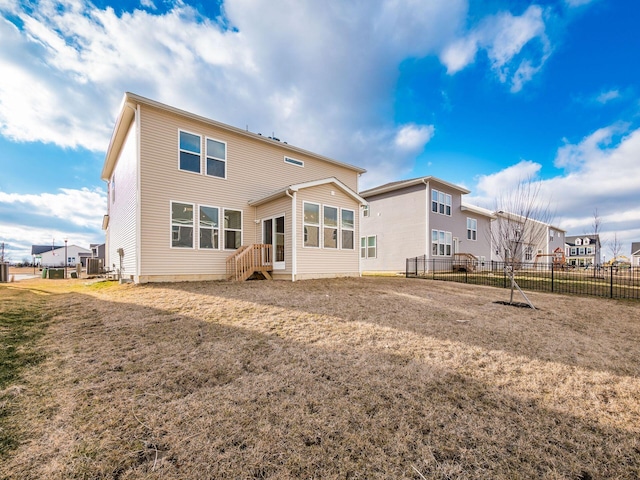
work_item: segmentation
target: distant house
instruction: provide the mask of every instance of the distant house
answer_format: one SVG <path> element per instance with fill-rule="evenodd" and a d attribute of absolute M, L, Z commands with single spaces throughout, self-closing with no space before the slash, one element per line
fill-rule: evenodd
<path fill-rule="evenodd" d="M 565 236 L 565 253 L 567 264 L 570 265 L 580 267 L 592 266 L 601 264 L 601 245 L 599 235 L 582 235 L 578 236 Z"/>
<path fill-rule="evenodd" d="M 40 265 L 41 263 L 41 257 L 42 253 L 47 252 L 61 248 L 63 248 L 63 246 L 51 244 L 52 245 L 32 245 L 31 252 L 32 257 L 34 258 L 35 264 Z"/>
<path fill-rule="evenodd" d="M 65 265 L 65 252 L 66 254 L 66 262 L 67 266 L 75 267 L 76 263 L 81 263 L 81 257 L 91 254 L 91 250 L 75 245 L 69 245 L 66 247 L 62 246 L 52 250 L 45 251 L 40 253 L 41 260 L 39 264 L 43 267 L 60 267 Z"/>
<path fill-rule="evenodd" d="M 359 177 L 365 170 L 290 145 L 277 139 L 240 129 L 130 93 L 126 93 L 115 126 L 101 175 L 108 184 L 108 211 L 102 224 L 106 232 L 105 266 L 138 283 L 164 281 L 200 280 L 229 278 L 244 279 L 257 272 L 267 277 L 295 280 L 310 278 L 359 275 L 357 240 L 360 232 L 358 213 L 365 200 L 357 194 Z"/>
<path fill-rule="evenodd" d="M 489 259 L 491 255 L 491 244 L 489 232 L 491 220 L 496 217 L 490 211 L 463 203 L 462 196 L 470 192 L 466 189 L 431 176 L 388 183 L 359 193 L 369 204 L 363 208 L 361 216 L 360 254 L 363 273 L 388 273 L 405 272 L 406 258 L 423 256 L 428 260 L 437 260 L 461 258 L 467 256 L 481 262 Z"/>
<path fill-rule="evenodd" d="M 639 267 L 640 267 L 640 242 L 633 242 L 631 248 L 631 262 L 632 266 Z"/>
<path fill-rule="evenodd" d="M 561 260 L 565 245 L 565 230 L 545 222 L 503 211 L 497 211 L 495 215 L 495 219 L 492 223 L 492 260 L 523 263 L 544 264 L 551 264 L 558 261 L 558 253 Z"/>

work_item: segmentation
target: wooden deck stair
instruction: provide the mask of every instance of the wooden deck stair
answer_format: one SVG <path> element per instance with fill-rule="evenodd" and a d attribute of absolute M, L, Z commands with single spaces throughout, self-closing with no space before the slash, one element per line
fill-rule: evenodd
<path fill-rule="evenodd" d="M 476 267 L 478 264 L 478 257 L 470 253 L 454 253 L 454 262 L 453 267 L 454 271 L 475 271 Z"/>
<path fill-rule="evenodd" d="M 265 279 L 272 279 L 269 272 L 273 272 L 272 251 L 272 244 L 253 244 L 246 246 L 242 246 L 226 259 L 226 270 L 228 279 L 234 281 L 244 281 L 251 277 L 254 273 L 259 273 L 263 275 Z"/>

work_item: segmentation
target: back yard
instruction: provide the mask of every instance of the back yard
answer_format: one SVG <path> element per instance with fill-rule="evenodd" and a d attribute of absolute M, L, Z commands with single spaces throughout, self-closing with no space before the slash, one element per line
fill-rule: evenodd
<path fill-rule="evenodd" d="M 83 280 L 28 280 L 0 286 L 0 478 L 219 479 L 256 478 L 563 479 L 640 478 L 640 302 L 571 297 L 537 293 L 529 295 L 539 311 L 496 304 L 508 298 L 507 290 L 463 284 L 390 278 L 365 278 L 289 282 L 199 283 L 134 286 L 103 282 L 89 285 Z"/>

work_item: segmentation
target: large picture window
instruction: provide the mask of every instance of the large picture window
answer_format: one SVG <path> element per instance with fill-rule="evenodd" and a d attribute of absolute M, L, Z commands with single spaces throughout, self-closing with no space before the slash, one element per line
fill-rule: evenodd
<path fill-rule="evenodd" d="M 432 189 L 432 212 L 441 214 L 451 216 L 451 212 L 452 198 L 450 194 L 447 194 L 434 189 Z"/>
<path fill-rule="evenodd" d="M 208 138 L 206 140 L 206 175 L 222 178 L 226 178 L 226 143 Z"/>
<path fill-rule="evenodd" d="M 304 202 L 303 206 L 304 212 L 303 222 L 304 234 L 304 247 L 319 247 L 320 215 L 320 205 L 317 204 Z"/>
<path fill-rule="evenodd" d="M 194 218 L 194 204 L 171 202 L 171 227 L 172 231 L 171 246 L 175 248 L 193 248 Z"/>
<path fill-rule="evenodd" d="M 217 207 L 199 206 L 199 248 L 204 249 L 219 249 L 219 210 Z"/>
<path fill-rule="evenodd" d="M 323 246 L 326 248 L 338 248 L 338 209 L 334 207 L 326 206 L 323 207 Z"/>
<path fill-rule="evenodd" d="M 228 209 L 224 209 L 224 249 L 238 249 L 242 244 L 242 211 Z"/>
<path fill-rule="evenodd" d="M 344 249 L 353 250 L 355 247 L 354 243 L 355 229 L 355 211 L 347 209 L 341 209 L 341 248 Z"/>
<path fill-rule="evenodd" d="M 179 131 L 179 168 L 182 170 L 197 173 L 201 172 L 201 136 L 193 134 L 183 131 Z"/>
<path fill-rule="evenodd" d="M 452 238 L 451 232 L 440 231 L 436 230 L 432 230 L 432 256 L 451 256 Z"/>

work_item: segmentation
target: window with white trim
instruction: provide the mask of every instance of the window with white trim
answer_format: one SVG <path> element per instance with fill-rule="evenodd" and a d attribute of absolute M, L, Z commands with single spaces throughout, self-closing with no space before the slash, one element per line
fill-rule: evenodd
<path fill-rule="evenodd" d="M 377 252 L 377 239 L 375 235 L 373 236 L 365 236 L 361 237 L 360 244 L 360 257 L 364 259 L 367 258 L 376 258 Z"/>
<path fill-rule="evenodd" d="M 355 211 L 348 209 L 341 209 L 341 248 L 344 249 L 353 250 L 355 247 L 354 243 L 355 229 Z"/>
<path fill-rule="evenodd" d="M 323 207 L 323 244 L 324 248 L 338 248 L 338 208 L 325 205 Z"/>
<path fill-rule="evenodd" d="M 533 248 L 530 246 L 526 246 L 525 249 L 525 253 L 524 258 L 525 256 L 525 261 L 531 261 L 533 258 Z"/>
<path fill-rule="evenodd" d="M 219 208 L 206 206 L 201 205 L 199 208 L 199 249 L 219 249 Z"/>
<path fill-rule="evenodd" d="M 469 218 L 468 216 L 467 221 L 467 239 L 469 240 L 476 241 L 477 239 L 477 219 Z"/>
<path fill-rule="evenodd" d="M 443 192 L 437 191 L 439 190 L 432 189 L 432 212 L 441 214 L 451 216 L 452 196 Z"/>
<path fill-rule="evenodd" d="M 573 256 L 575 256 L 577 251 L 576 247 L 571 247 L 570 251 L 570 255 Z"/>
<path fill-rule="evenodd" d="M 284 158 L 284 162 L 288 164 L 300 167 L 304 167 L 304 163 L 303 161 L 288 157 L 285 156 Z"/>
<path fill-rule="evenodd" d="M 172 248 L 193 248 L 194 226 L 194 205 L 189 203 L 171 202 L 171 227 L 172 231 L 171 244 Z"/>
<path fill-rule="evenodd" d="M 575 245 L 579 246 L 582 245 L 582 239 L 578 238 L 575 241 Z"/>
<path fill-rule="evenodd" d="M 185 171 L 196 173 L 201 173 L 201 136 L 180 130 L 179 133 L 179 169 Z"/>
<path fill-rule="evenodd" d="M 585 249 L 584 247 L 580 247 L 579 250 L 579 255 L 585 255 Z"/>
<path fill-rule="evenodd" d="M 303 220 L 304 242 L 304 247 L 313 247 L 317 248 L 320 247 L 319 237 L 320 225 L 320 205 L 315 203 L 303 202 Z"/>
<path fill-rule="evenodd" d="M 452 237 L 452 233 L 443 231 L 436 230 L 432 230 L 432 256 L 451 256 Z"/>
<path fill-rule="evenodd" d="M 242 211 L 236 210 L 224 209 L 224 249 L 238 249 L 242 244 Z"/>
<path fill-rule="evenodd" d="M 210 138 L 206 138 L 206 174 L 210 176 L 226 179 L 226 155 L 227 147 L 226 142 L 224 142 Z"/>
<path fill-rule="evenodd" d="M 369 217 L 370 215 L 370 209 L 369 205 L 363 205 L 362 208 L 362 216 L 365 217 Z"/>

